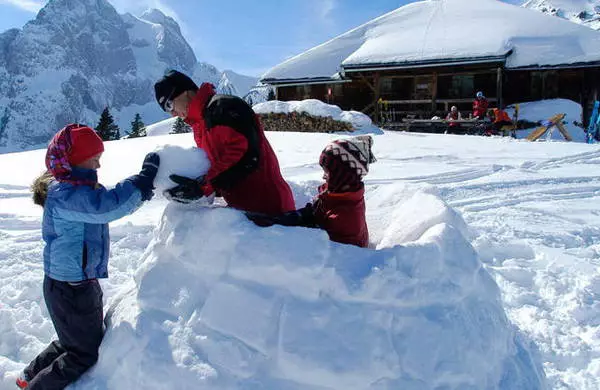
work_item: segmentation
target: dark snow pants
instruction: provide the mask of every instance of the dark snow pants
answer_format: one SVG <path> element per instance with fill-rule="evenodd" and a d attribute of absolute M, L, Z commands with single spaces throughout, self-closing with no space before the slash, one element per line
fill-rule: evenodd
<path fill-rule="evenodd" d="M 29 364 L 24 373 L 29 382 L 28 390 L 57 390 L 62 389 L 79 378 L 83 373 L 95 364 L 98 358 L 98 352 L 103 336 L 103 317 L 102 290 L 97 280 L 88 280 L 75 285 L 65 282 L 57 281 L 45 276 L 43 287 L 45 301 L 59 340 L 53 342 Z"/>

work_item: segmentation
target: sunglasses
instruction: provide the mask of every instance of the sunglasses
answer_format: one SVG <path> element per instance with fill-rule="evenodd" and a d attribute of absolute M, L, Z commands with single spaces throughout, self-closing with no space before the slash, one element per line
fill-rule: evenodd
<path fill-rule="evenodd" d="M 173 95 L 175 92 L 175 88 L 173 88 L 171 92 L 167 98 L 164 104 L 164 108 L 167 113 L 171 114 L 174 108 L 173 103 L 174 99 Z"/>

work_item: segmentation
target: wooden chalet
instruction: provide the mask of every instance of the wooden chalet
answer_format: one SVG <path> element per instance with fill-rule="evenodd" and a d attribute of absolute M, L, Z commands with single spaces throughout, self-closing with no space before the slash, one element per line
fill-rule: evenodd
<path fill-rule="evenodd" d="M 300 100 L 312 98 L 340 106 L 344 110 L 356 110 L 369 114 L 377 124 L 393 128 L 405 117 L 430 118 L 434 116 L 445 116 L 451 106 L 455 105 L 468 117 L 476 91 L 483 91 L 493 107 L 514 103 L 556 98 L 564 98 L 578 102 L 584 107 L 584 118 L 568 118 L 568 120 L 586 120 L 594 100 L 598 99 L 600 87 L 600 32 L 530 10 L 502 3 L 496 0 L 438 0 L 409 4 L 278 65 L 263 75 L 262 82 L 275 87 L 277 100 Z M 436 39 L 443 34 L 419 21 L 420 17 L 442 25 L 437 28 L 452 33 L 447 21 L 457 20 L 456 26 L 464 29 L 452 39 L 464 40 L 453 47 L 443 50 L 448 40 L 438 41 L 442 49 L 436 48 Z M 484 32 L 499 26 L 500 39 L 476 36 L 471 48 L 469 42 L 481 27 Z M 407 36 L 406 25 L 413 26 L 410 34 L 413 38 L 405 50 L 399 49 Z M 496 18 L 479 20 L 490 11 Z M 452 14 L 454 8 L 468 12 Z M 371 35 L 377 35 L 378 42 L 372 42 Z M 411 23 L 408 16 L 418 19 Z"/>

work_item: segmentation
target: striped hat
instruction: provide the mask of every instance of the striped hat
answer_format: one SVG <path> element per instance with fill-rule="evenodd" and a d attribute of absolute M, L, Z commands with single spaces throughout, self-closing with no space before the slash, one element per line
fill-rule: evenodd
<path fill-rule="evenodd" d="M 326 171 L 328 188 L 329 192 L 339 192 L 356 191 L 362 187 L 362 178 L 367 175 L 369 168 L 369 164 L 376 161 L 371 149 L 372 149 L 373 140 L 371 136 L 363 135 L 347 139 L 335 140 L 327 145 L 321 154 L 319 164 Z"/>

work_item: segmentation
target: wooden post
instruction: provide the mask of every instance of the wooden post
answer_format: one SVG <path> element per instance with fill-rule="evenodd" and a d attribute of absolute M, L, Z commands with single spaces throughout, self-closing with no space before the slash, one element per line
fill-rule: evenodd
<path fill-rule="evenodd" d="M 503 106 L 503 74 L 502 67 L 499 66 L 497 69 L 497 89 L 496 93 L 497 97 L 497 102 L 498 108 L 502 108 Z"/>
<path fill-rule="evenodd" d="M 375 123 L 379 123 L 380 121 L 380 106 L 378 102 L 380 97 L 380 75 L 377 71 L 374 75 L 374 98 L 373 103 L 375 106 Z"/>
<path fill-rule="evenodd" d="M 433 75 L 432 88 L 432 102 L 431 100 L 432 106 L 432 111 L 433 115 L 435 115 L 437 110 L 437 104 L 436 104 L 438 88 L 438 73 L 434 71 Z"/>

